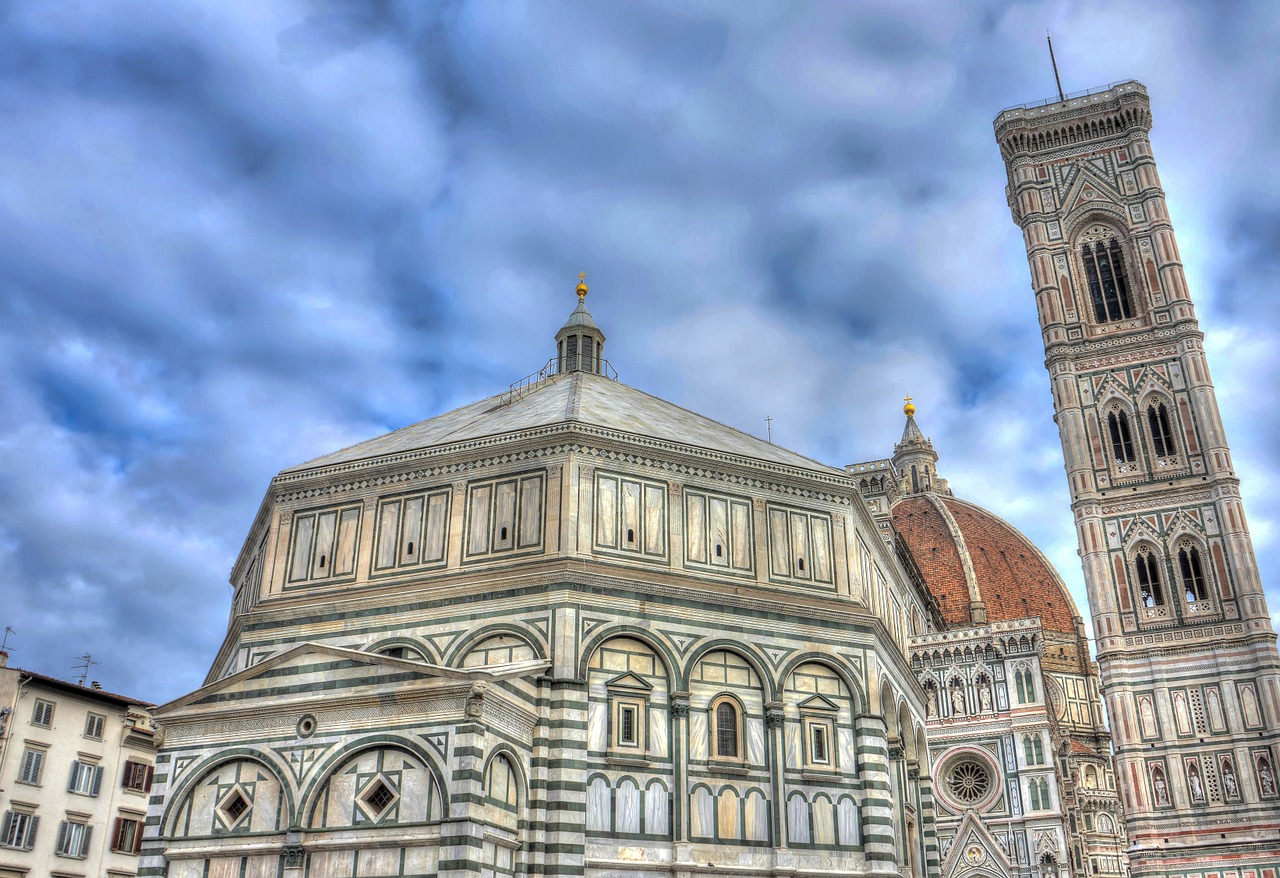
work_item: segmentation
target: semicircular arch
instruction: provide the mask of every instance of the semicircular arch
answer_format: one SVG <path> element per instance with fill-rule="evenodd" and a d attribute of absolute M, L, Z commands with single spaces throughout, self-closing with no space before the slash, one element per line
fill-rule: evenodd
<path fill-rule="evenodd" d="M 317 797 L 335 771 L 366 751 L 380 748 L 404 750 L 421 761 L 430 773 L 438 788 L 443 813 L 447 814 L 449 807 L 449 791 L 442 768 L 430 751 L 414 740 L 406 736 L 387 733 L 382 733 L 360 738 L 350 742 L 327 754 L 313 772 L 313 776 L 300 800 L 299 819 L 309 819 Z"/>
<path fill-rule="evenodd" d="M 753 648 L 736 641 L 724 638 L 704 642 L 690 654 L 681 675 L 681 687 L 687 691 L 691 685 L 691 675 L 700 660 L 711 652 L 724 651 L 737 655 L 751 666 L 760 682 L 766 696 L 767 700 L 777 700 L 778 690 L 776 679 L 768 670 L 768 663 Z"/>
<path fill-rule="evenodd" d="M 684 677 L 675 653 L 669 645 L 649 630 L 632 625 L 613 625 L 594 633 L 582 647 L 578 663 L 577 674 L 579 680 L 586 680 L 590 663 L 597 650 L 608 641 L 619 638 L 629 638 L 644 644 L 656 653 L 664 666 L 669 686 L 674 687 L 676 681 Z"/>
<path fill-rule="evenodd" d="M 459 667 L 471 650 L 485 641 L 495 637 L 508 636 L 521 640 L 531 649 L 537 658 L 545 660 L 548 656 L 547 648 L 540 635 L 532 627 L 511 623 L 494 623 L 466 635 L 450 649 L 444 663 L 448 667 Z"/>
<path fill-rule="evenodd" d="M 850 669 L 830 654 L 813 651 L 808 651 L 792 657 L 782 666 L 779 676 L 783 690 L 787 686 L 787 682 L 796 669 L 805 664 L 817 664 L 826 667 L 839 678 L 849 691 L 853 702 L 852 709 L 855 716 L 863 712 L 868 704 L 865 689 Z"/>
<path fill-rule="evenodd" d="M 170 794 L 160 825 L 167 834 L 175 835 L 172 822 L 200 781 L 223 766 L 239 761 L 255 762 L 270 772 L 283 792 L 286 805 L 287 825 L 292 826 L 296 823 L 298 813 L 296 809 L 297 797 L 294 787 L 289 781 L 292 772 L 270 750 L 261 750 L 250 747 L 237 747 L 221 751 L 190 767 L 185 773 L 186 779 L 179 782 Z"/>

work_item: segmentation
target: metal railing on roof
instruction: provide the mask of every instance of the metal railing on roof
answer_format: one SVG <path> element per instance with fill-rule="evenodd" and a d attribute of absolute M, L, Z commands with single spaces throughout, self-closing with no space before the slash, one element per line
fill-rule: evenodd
<path fill-rule="evenodd" d="M 1015 110 L 1024 110 L 1037 108 L 1106 92 L 1123 85 L 1131 84 L 1140 84 L 1135 80 L 1124 80 L 1097 87 L 1069 93 L 1062 98 L 1050 98 L 1007 107 L 1001 110 L 998 115 Z"/>
<path fill-rule="evenodd" d="M 578 371 L 600 375 L 611 380 L 618 380 L 618 373 L 607 359 L 592 357 L 583 353 L 576 365 L 571 364 L 567 357 L 553 357 L 540 369 L 511 384 L 502 404 L 506 405 L 521 399 L 543 382 L 556 380 L 565 374 Z"/>

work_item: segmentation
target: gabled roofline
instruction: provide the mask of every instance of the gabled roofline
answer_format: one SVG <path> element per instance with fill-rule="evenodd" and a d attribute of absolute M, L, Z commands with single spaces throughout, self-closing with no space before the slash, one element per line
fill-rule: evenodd
<path fill-rule="evenodd" d="M 186 695 L 159 706 L 155 711 L 157 716 L 197 703 L 210 695 L 262 674 L 296 657 L 306 654 L 319 654 L 352 661 L 371 666 L 382 666 L 411 671 L 458 682 L 490 682 L 532 674 L 550 667 L 549 660 L 535 659 L 484 668 L 465 669 L 448 667 L 307 641 L 241 671 L 208 684 Z"/>

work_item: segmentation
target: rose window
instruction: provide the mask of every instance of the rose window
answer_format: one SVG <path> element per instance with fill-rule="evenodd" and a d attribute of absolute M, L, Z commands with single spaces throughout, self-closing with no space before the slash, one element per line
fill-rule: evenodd
<path fill-rule="evenodd" d="M 987 794 L 991 787 L 991 777 L 987 769 L 979 763 L 967 761 L 954 766 L 947 780 L 948 789 L 952 796 L 958 800 L 970 804 L 980 801 Z"/>

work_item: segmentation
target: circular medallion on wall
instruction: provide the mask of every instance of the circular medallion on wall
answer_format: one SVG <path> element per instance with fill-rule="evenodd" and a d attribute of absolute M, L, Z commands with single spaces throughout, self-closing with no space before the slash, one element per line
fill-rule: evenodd
<path fill-rule="evenodd" d="M 309 738 L 315 733 L 317 726 L 316 718 L 312 715 L 308 714 L 303 716 L 299 719 L 296 727 L 297 735 L 302 738 Z"/>

